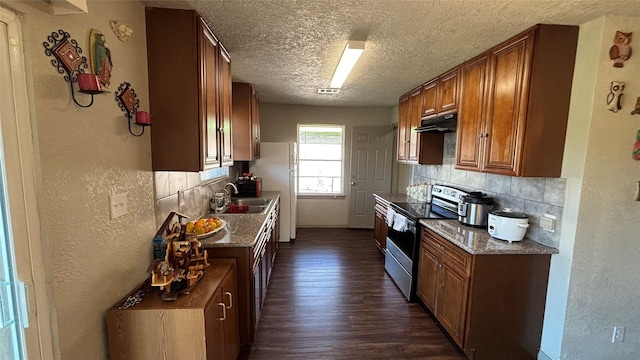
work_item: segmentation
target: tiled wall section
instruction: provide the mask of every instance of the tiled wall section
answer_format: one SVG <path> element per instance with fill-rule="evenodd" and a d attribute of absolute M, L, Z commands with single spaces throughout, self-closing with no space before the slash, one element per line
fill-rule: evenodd
<path fill-rule="evenodd" d="M 496 199 L 496 208 L 509 208 L 529 215 L 530 227 L 527 232 L 527 237 L 551 247 L 558 248 L 560 238 L 563 208 L 565 199 L 566 179 L 562 178 L 522 178 L 482 173 L 455 169 L 456 133 L 449 133 L 445 136 L 443 165 L 422 165 L 413 167 L 412 183 L 427 182 L 433 184 L 444 184 L 460 188 L 467 191 L 481 191 Z M 542 229 L 539 225 L 539 219 L 544 213 L 556 216 L 556 228 L 554 234 Z"/>
<path fill-rule="evenodd" d="M 220 172 L 219 176 L 209 180 L 208 178 L 212 177 L 210 173 L 203 174 L 195 172 L 179 172 L 157 171 L 154 172 L 155 182 L 155 212 L 156 224 L 158 228 L 160 227 L 170 212 L 175 211 L 186 215 L 192 218 L 196 218 L 209 212 L 209 200 L 213 195 L 215 191 L 224 187 L 228 181 L 228 171 Z M 184 205 L 179 205 L 179 198 L 184 194 Z"/>

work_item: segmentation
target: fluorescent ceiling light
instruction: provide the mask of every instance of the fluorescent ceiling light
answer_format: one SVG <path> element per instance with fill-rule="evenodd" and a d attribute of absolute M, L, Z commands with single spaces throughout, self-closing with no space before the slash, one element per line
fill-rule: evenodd
<path fill-rule="evenodd" d="M 364 50 L 365 41 L 348 41 L 338 65 L 335 71 L 332 79 L 330 85 L 331 88 L 341 88 L 344 82 Z"/>

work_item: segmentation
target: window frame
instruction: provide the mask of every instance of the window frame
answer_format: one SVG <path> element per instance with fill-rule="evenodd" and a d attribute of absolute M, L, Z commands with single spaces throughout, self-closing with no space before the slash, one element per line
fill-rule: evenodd
<path fill-rule="evenodd" d="M 346 161 L 345 157 L 346 153 L 345 149 L 346 143 L 346 130 L 345 125 L 337 124 L 326 124 L 316 123 L 304 124 L 298 123 L 297 126 L 297 134 L 296 132 L 298 151 L 298 165 L 296 177 L 297 177 L 297 192 L 298 198 L 329 198 L 342 199 L 346 197 L 345 180 L 345 171 Z M 300 166 L 301 162 L 305 160 L 300 157 L 300 148 L 302 144 L 300 134 L 301 136 L 301 130 L 305 128 L 314 128 L 312 127 L 325 128 L 333 128 L 340 129 L 341 134 L 340 169 L 340 175 L 339 182 L 341 191 L 334 193 L 321 193 L 303 192 L 301 191 L 300 182 L 301 175 Z M 332 159 L 326 159 L 329 160 L 336 161 Z"/>

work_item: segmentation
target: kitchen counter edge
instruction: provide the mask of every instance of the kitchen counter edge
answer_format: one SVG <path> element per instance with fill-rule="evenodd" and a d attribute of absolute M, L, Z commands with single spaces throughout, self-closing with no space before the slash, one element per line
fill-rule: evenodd
<path fill-rule="evenodd" d="M 263 191 L 260 197 L 250 199 L 269 199 L 273 200 L 264 214 L 236 214 L 232 215 L 226 214 L 214 214 L 227 222 L 226 227 L 219 232 L 212 236 L 200 239 L 201 244 L 205 248 L 238 247 L 254 247 L 258 239 L 258 236 L 267 224 L 268 216 L 274 208 L 280 197 L 280 192 L 274 191 Z"/>
<path fill-rule="evenodd" d="M 473 255 L 512 255 L 516 254 L 527 255 L 531 255 L 538 254 L 542 255 L 559 253 L 558 249 L 547 246 L 526 238 L 519 242 L 509 242 L 493 238 L 486 230 L 472 227 L 464 225 L 455 220 L 425 219 L 421 219 L 420 224 L 426 228 L 434 232 L 458 247 Z"/>

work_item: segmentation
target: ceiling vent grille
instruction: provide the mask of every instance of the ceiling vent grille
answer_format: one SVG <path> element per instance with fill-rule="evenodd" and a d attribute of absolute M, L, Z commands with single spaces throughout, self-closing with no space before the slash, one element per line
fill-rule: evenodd
<path fill-rule="evenodd" d="M 319 88 L 318 90 L 318 94 L 336 94 L 340 92 L 340 89 L 338 88 Z"/>

